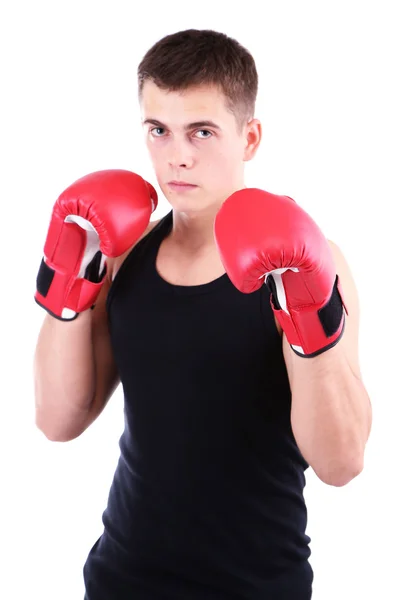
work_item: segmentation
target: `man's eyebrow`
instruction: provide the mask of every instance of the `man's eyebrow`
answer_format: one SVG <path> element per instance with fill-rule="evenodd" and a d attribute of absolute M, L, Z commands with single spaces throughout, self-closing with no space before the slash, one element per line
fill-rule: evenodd
<path fill-rule="evenodd" d="M 219 125 L 210 120 L 202 120 L 186 124 L 184 128 L 187 130 L 198 128 L 207 127 L 216 129 L 221 130 Z M 147 124 L 151 124 L 157 127 L 164 128 L 168 127 L 157 119 L 147 118 L 142 123 L 143 125 Z"/>

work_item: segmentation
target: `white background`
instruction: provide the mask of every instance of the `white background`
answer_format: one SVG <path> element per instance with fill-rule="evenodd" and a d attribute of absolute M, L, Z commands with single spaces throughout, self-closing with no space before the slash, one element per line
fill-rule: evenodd
<path fill-rule="evenodd" d="M 263 122 L 264 138 L 256 159 L 247 165 L 247 184 L 292 196 L 313 215 L 328 236 L 341 246 L 357 282 L 361 306 L 361 361 L 364 380 L 372 400 L 374 419 L 362 475 L 343 488 L 327 487 L 308 469 L 306 491 L 316 600 L 414 599 L 413 548 L 412 438 L 413 424 L 413 276 L 412 223 L 414 146 L 413 107 L 413 22 L 411 1 L 283 2 L 255 2 L 242 8 L 238 2 L 137 2 L 127 1 L 9 2 L 1 4 L 0 29 L 1 274 L 2 343 L 0 422 L 1 491 L 0 499 L 1 597 L 6 599 L 79 600 L 83 597 L 82 568 L 88 552 L 102 530 L 101 517 L 118 457 L 118 443 L 123 427 L 123 401 L 120 388 L 98 420 L 79 438 L 67 444 L 51 443 L 34 427 L 32 358 L 44 311 L 33 302 L 34 286 L 52 205 L 58 194 L 76 178 L 97 169 L 117 167 L 135 170 L 154 183 L 153 173 L 142 143 L 135 71 L 145 51 L 163 35 L 189 27 L 217 29 L 239 39 L 255 56 L 260 83 L 256 116 Z M 162 197 L 154 219 L 165 214 L 169 208 Z"/>

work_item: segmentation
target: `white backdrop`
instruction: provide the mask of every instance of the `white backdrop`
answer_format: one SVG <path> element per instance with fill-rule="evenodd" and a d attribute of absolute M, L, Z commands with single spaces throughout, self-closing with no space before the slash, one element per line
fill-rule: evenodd
<path fill-rule="evenodd" d="M 0 18 L 1 254 L 2 258 L 1 301 L 3 356 L 1 363 L 0 441 L 1 471 L 1 556 L 0 598 L 16 599 L 73 600 L 83 598 L 82 568 L 88 552 L 102 530 L 101 518 L 117 461 L 123 424 L 123 399 L 120 387 L 101 416 L 81 437 L 67 444 L 51 443 L 35 428 L 32 365 L 34 348 L 44 313 L 33 301 L 35 282 L 52 205 L 58 194 L 73 180 L 93 170 L 114 167 L 132 169 L 155 182 L 142 139 L 137 99 L 136 68 L 145 51 L 164 34 L 191 27 L 220 29 L 246 45 L 256 59 L 260 84 L 256 116 L 263 122 L 263 143 L 255 160 L 247 165 L 247 184 L 294 197 L 316 219 L 327 235 L 342 248 L 357 282 L 361 306 L 361 361 L 364 380 L 372 400 L 374 421 L 362 475 L 343 488 L 327 487 L 308 469 L 306 491 L 316 600 L 363 600 L 381 597 L 403 600 L 414 597 L 413 546 L 412 440 L 413 420 L 412 223 L 408 215 L 414 201 L 413 20 L 409 0 L 332 2 L 257 1 L 240 9 L 239 2 L 171 2 L 145 3 L 129 1 L 13 2 L 2 4 Z M 154 219 L 166 213 L 169 207 L 162 197 Z"/>

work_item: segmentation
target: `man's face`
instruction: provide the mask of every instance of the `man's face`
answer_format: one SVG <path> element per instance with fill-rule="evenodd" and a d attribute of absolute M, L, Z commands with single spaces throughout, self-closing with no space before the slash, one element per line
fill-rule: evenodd
<path fill-rule="evenodd" d="M 146 142 L 159 186 L 168 201 L 174 209 L 189 213 L 197 213 L 216 208 L 233 192 L 244 187 L 244 161 L 252 159 L 260 128 L 256 120 L 250 122 L 239 133 L 235 117 L 226 107 L 224 94 L 217 88 L 209 86 L 196 87 L 179 92 L 161 90 L 151 80 L 144 83 L 141 104 L 141 113 Z M 170 181 L 187 182 L 196 186 L 191 188 L 175 187 Z"/>

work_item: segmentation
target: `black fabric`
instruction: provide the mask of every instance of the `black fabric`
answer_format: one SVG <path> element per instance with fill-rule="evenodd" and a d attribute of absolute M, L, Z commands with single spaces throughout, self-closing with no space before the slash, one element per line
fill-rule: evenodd
<path fill-rule="evenodd" d="M 53 280 L 55 274 L 55 270 L 48 266 L 42 257 L 36 281 L 36 285 L 38 293 L 44 297 L 46 297 L 48 293 Z"/>
<path fill-rule="evenodd" d="M 157 271 L 155 262 L 159 246 L 172 227 L 171 211 L 129 254 L 113 282 L 107 302 L 113 351 L 123 386 L 125 425 L 120 441 L 120 454 L 103 517 L 104 531 L 89 552 L 84 568 L 85 600 L 310 600 L 312 592 L 313 572 L 309 561 L 310 553 L 304 492 L 306 463 L 296 445 L 290 423 L 291 396 L 280 337 L 276 327 L 266 285 L 252 294 L 242 294 L 233 286 L 226 274 L 205 285 L 177 286 L 166 282 Z"/>
<path fill-rule="evenodd" d="M 338 288 L 338 276 L 336 276 L 331 296 L 327 304 L 318 311 L 321 324 L 327 337 L 334 335 L 338 330 L 341 324 L 344 311 L 342 300 Z"/>
<path fill-rule="evenodd" d="M 273 304 L 275 310 L 281 310 L 281 306 L 278 299 L 276 282 L 273 276 L 267 276 L 265 280 L 267 287 L 268 288 L 271 295 L 271 300 Z"/>
<path fill-rule="evenodd" d="M 106 274 L 107 270 L 106 263 L 103 268 L 101 272 L 100 270 L 102 255 L 101 250 L 97 251 L 85 270 L 84 278 L 89 281 L 93 283 L 100 283 Z"/>

